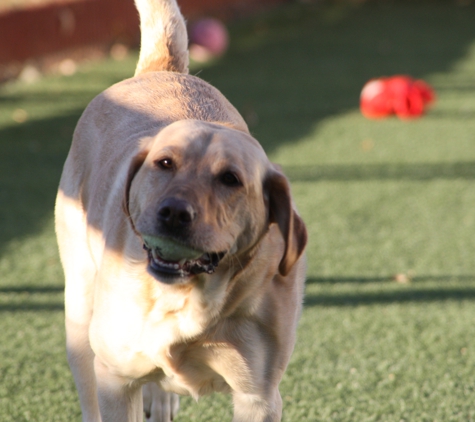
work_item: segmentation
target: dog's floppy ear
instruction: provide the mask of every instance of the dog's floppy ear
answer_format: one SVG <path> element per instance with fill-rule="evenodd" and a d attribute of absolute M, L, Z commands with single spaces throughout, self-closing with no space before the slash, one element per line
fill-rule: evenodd
<path fill-rule="evenodd" d="M 125 183 L 125 189 L 123 203 L 123 208 L 125 213 L 130 221 L 129 199 L 130 201 L 130 190 L 132 182 L 136 174 L 139 170 L 143 164 L 148 154 L 148 151 L 142 149 L 138 154 L 134 156 L 130 163 Z"/>
<path fill-rule="evenodd" d="M 292 202 L 289 183 L 286 177 L 279 171 L 275 168 L 267 174 L 264 185 L 264 191 L 267 198 L 269 217 L 269 222 L 275 222 L 278 226 L 281 232 L 285 242 L 285 247 L 283 256 L 279 265 L 279 272 L 284 276 L 288 274 L 291 269 L 303 252 L 307 242 L 307 231 L 304 222 L 294 209 Z"/>

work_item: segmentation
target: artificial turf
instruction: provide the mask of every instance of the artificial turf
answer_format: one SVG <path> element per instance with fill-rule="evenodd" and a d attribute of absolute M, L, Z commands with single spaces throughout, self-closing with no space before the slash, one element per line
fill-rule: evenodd
<path fill-rule="evenodd" d="M 475 417 L 475 84 L 475 6 L 467 2 L 380 2 L 358 4 L 290 4 L 231 26 L 232 44 L 224 58 L 193 72 L 218 87 L 245 116 L 255 137 L 262 143 L 272 160 L 282 165 L 291 180 L 295 199 L 309 230 L 308 260 L 309 264 L 305 303 L 296 349 L 281 386 L 284 403 L 284 421 L 472 421 Z M 17 83 L 0 87 L 0 421 L 80 421 L 80 409 L 65 357 L 61 273 L 53 231 L 54 196 L 75 123 L 89 100 L 109 85 L 132 75 L 136 58 L 134 54 L 123 62 L 106 61 L 84 66 L 72 77 L 48 77 L 29 85 Z M 369 78 L 403 73 L 427 80 L 437 90 L 437 103 L 425 117 L 415 121 L 365 120 L 358 111 L 358 96 L 363 85 Z M 231 400 L 219 394 L 195 402 L 184 398 L 177 422 L 231 420 Z"/>

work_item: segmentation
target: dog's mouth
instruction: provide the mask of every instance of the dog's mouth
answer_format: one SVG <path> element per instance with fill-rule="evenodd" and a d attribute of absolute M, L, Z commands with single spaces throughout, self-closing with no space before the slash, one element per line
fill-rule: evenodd
<path fill-rule="evenodd" d="M 144 243 L 143 248 L 147 251 L 148 257 L 148 265 L 149 269 L 152 273 L 162 277 L 185 278 L 202 273 L 213 274 L 226 253 L 225 252 L 213 253 L 206 252 L 195 258 L 182 258 L 178 259 L 174 257 L 173 259 L 168 257 L 157 247 L 152 247 Z"/>

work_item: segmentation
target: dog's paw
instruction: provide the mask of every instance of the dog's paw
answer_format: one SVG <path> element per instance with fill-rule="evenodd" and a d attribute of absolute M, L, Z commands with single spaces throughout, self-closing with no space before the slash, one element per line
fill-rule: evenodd
<path fill-rule="evenodd" d="M 142 387 L 143 395 L 143 405 L 146 422 L 172 422 L 174 419 L 179 409 L 179 398 L 177 394 L 163 391 L 156 383 L 151 382 L 146 384 Z"/>

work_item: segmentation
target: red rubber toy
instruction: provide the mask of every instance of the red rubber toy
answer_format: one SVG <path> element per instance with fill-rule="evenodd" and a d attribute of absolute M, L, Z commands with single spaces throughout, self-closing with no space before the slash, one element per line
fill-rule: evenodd
<path fill-rule="evenodd" d="M 360 100 L 360 110 L 365 117 L 372 119 L 378 119 L 388 117 L 394 115 L 402 119 L 407 119 L 416 118 L 422 116 L 429 105 L 435 101 L 435 94 L 433 88 L 428 84 L 421 80 L 416 80 L 408 76 L 392 76 L 394 77 L 373 79 L 367 82 L 362 90 Z"/>

